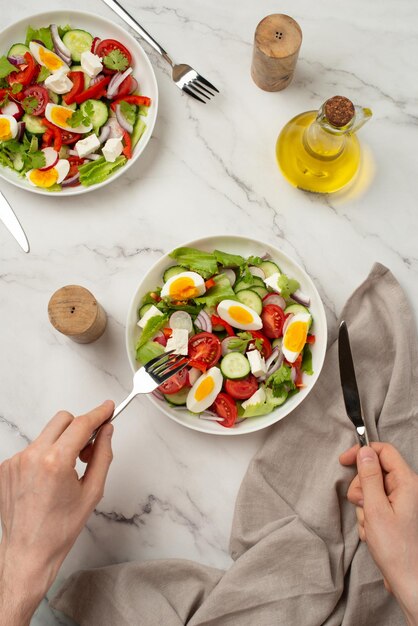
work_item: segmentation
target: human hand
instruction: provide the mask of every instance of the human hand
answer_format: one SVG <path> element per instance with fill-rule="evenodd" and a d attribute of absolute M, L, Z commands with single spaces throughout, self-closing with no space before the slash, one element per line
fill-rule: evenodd
<path fill-rule="evenodd" d="M 95 507 L 102 497 L 106 478 L 112 458 L 111 441 L 113 426 L 107 423 L 102 427 L 93 446 L 88 447 L 81 453 L 93 431 L 112 415 L 114 408 L 113 402 L 107 402 L 77 418 L 65 411 L 58 412 L 46 426 L 39 436 L 26 449 L 0 464 L 0 514 L 3 534 L 0 546 L 0 626 L 28 625 L 31 616 L 55 578 L 60 566 Z M 75 468 L 78 456 L 88 463 L 83 477 L 79 478 Z"/>
<path fill-rule="evenodd" d="M 395 595 L 405 615 L 410 626 L 418 626 L 418 476 L 409 466 L 397 450 L 390 444 L 376 442 L 364 447 L 354 446 L 339 456 L 342 465 L 351 465 L 357 462 L 358 474 L 351 483 L 347 495 L 348 500 L 356 506 L 359 536 L 361 540 L 366 542 L 371 555 L 384 576 L 384 583 L 387 589 Z"/>

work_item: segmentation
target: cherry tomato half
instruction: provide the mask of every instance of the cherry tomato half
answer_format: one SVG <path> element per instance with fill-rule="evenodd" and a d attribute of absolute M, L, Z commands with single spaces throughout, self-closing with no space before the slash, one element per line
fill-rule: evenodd
<path fill-rule="evenodd" d="M 203 371 L 205 371 L 217 363 L 221 355 L 221 344 L 218 338 L 214 334 L 207 332 L 203 332 L 193 336 L 189 341 L 188 347 L 189 365 Z"/>
<path fill-rule="evenodd" d="M 283 311 L 279 306 L 272 304 L 268 304 L 263 307 L 263 310 L 261 314 L 261 318 L 263 323 L 263 330 L 265 334 L 269 338 L 278 338 L 282 335 L 283 327 L 285 320 L 285 315 Z"/>
<path fill-rule="evenodd" d="M 245 400 L 249 398 L 257 391 L 258 387 L 258 383 L 255 377 L 250 373 L 246 378 L 239 380 L 234 380 L 230 379 L 226 380 L 225 385 L 225 389 L 232 398 L 239 400 Z"/>
<path fill-rule="evenodd" d="M 39 116 L 45 112 L 46 106 L 50 100 L 49 97 L 48 92 L 45 88 L 40 85 L 31 85 L 23 90 L 23 99 L 21 103 L 25 111 L 25 102 L 30 107 L 30 111 L 29 111 L 32 115 Z"/>
<path fill-rule="evenodd" d="M 186 367 L 179 372 L 172 376 L 166 381 L 161 385 L 158 388 L 162 393 L 167 395 L 176 393 L 182 389 L 187 384 L 188 380 L 188 372 Z"/>
<path fill-rule="evenodd" d="M 250 331 L 250 332 L 254 339 L 261 339 L 262 341 L 262 350 L 261 348 L 262 356 L 266 359 L 268 359 L 272 353 L 272 348 L 270 342 L 267 338 L 262 332 L 258 331 Z M 250 342 L 250 349 L 254 349 L 254 344 Z"/>
<path fill-rule="evenodd" d="M 224 418 L 223 422 L 218 423 L 225 427 L 229 428 L 234 425 L 238 415 L 237 408 L 236 404 L 233 398 L 227 393 L 221 392 L 216 398 L 214 404 L 213 402 L 212 408 L 218 416 Z"/>
<path fill-rule="evenodd" d="M 81 135 L 77 133 L 75 133 L 61 129 L 62 144 L 65 145 L 71 145 L 77 142 L 81 137 Z"/>
<path fill-rule="evenodd" d="M 122 44 L 116 40 L 112 39 L 104 39 L 98 43 L 96 49 L 95 54 L 103 58 L 107 56 L 111 52 L 114 50 L 118 50 L 126 57 L 128 62 L 128 66 L 130 66 L 132 61 L 132 56 L 128 49 Z M 106 74 L 111 74 L 115 72 L 115 70 L 107 68 L 108 67 L 104 66 L 102 71 Z"/>

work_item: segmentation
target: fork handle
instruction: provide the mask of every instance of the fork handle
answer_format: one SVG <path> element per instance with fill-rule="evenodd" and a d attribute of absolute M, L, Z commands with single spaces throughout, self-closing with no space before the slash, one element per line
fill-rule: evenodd
<path fill-rule="evenodd" d="M 90 437 L 85 447 L 86 447 L 95 440 L 101 427 L 106 423 L 110 423 L 124 410 L 137 394 L 137 391 L 133 390 L 115 409 L 111 418 L 110 418 L 94 431 Z"/>
<path fill-rule="evenodd" d="M 121 6 L 117 0 L 103 0 L 107 6 L 108 6 L 120 17 L 135 31 L 144 39 L 173 67 L 173 62 L 166 51 L 162 47 L 129 13 Z"/>

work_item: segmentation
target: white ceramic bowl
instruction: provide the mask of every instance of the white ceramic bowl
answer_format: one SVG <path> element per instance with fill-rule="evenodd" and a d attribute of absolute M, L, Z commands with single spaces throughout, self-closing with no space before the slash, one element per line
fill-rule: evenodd
<path fill-rule="evenodd" d="M 244 420 L 232 428 L 225 428 L 217 423 L 201 419 L 184 409 L 173 409 L 165 402 L 148 395 L 149 400 L 169 417 L 183 426 L 205 433 L 230 436 L 254 432 L 274 424 L 288 415 L 307 397 L 317 380 L 323 365 L 327 344 L 327 326 L 324 308 L 318 292 L 313 282 L 303 269 L 284 253 L 268 244 L 239 236 L 213 236 L 182 244 L 210 252 L 216 249 L 245 256 L 270 254 L 273 261 L 277 262 L 283 272 L 299 281 L 303 292 L 309 295 L 311 299 L 310 309 L 313 315 L 316 340 L 312 348 L 314 375 L 305 377 L 306 386 L 270 414 Z M 135 345 L 140 332 L 137 323 L 137 311 L 144 295 L 162 284 L 163 271 L 176 262 L 166 254 L 151 268 L 140 283 L 129 308 L 126 326 L 126 344 L 129 361 L 134 372 L 140 367 L 135 358 Z"/>
<path fill-rule="evenodd" d="M 8 182 L 31 192 L 51 196 L 68 196 L 86 193 L 107 185 L 127 171 L 143 152 L 151 137 L 157 116 L 158 104 L 158 88 L 154 72 L 148 57 L 140 45 L 129 33 L 114 22 L 90 13 L 67 10 L 60 10 L 29 16 L 8 27 L 0 33 L 0 56 L 7 53 L 12 44 L 25 41 L 26 31 L 29 25 L 36 27 L 47 26 L 52 23 L 59 25 L 69 24 L 74 28 L 79 28 L 90 32 L 93 37 L 97 36 L 103 39 L 112 38 L 119 41 L 128 48 L 132 55 L 134 71 L 133 75 L 138 81 L 142 94 L 150 97 L 152 101 L 148 114 L 145 120 L 147 127 L 143 135 L 134 149 L 132 158 L 104 182 L 88 187 L 81 186 L 64 188 L 58 192 L 52 192 L 32 186 L 28 181 L 9 168 L 0 166 L 0 176 Z"/>

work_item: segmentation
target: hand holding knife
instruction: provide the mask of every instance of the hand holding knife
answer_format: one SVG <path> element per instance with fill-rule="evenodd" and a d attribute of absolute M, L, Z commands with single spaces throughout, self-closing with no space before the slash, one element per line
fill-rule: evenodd
<path fill-rule="evenodd" d="M 369 440 L 362 414 L 360 398 L 358 390 L 353 360 L 351 350 L 347 325 L 345 321 L 342 321 L 339 328 L 338 345 L 339 364 L 341 384 L 347 415 L 355 426 L 360 444 L 360 446 L 369 445 Z"/>

